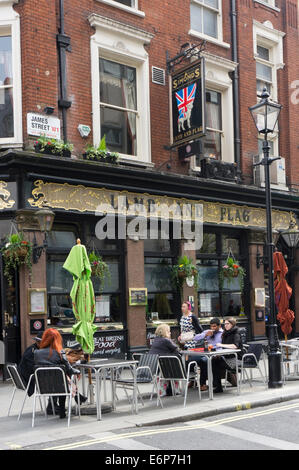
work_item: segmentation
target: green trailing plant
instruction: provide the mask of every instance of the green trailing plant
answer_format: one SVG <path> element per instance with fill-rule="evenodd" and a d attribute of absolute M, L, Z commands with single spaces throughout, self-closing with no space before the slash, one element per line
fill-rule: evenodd
<path fill-rule="evenodd" d="M 72 151 L 74 147 L 73 144 L 52 138 L 50 139 L 44 135 L 42 135 L 35 141 L 34 146 L 36 152 L 41 153 L 49 154 L 59 156 L 70 156 Z"/>
<path fill-rule="evenodd" d="M 246 273 L 246 272 L 242 266 L 240 266 L 239 262 L 232 257 L 233 256 L 228 256 L 226 263 L 220 270 L 219 273 L 220 288 L 223 289 L 224 281 L 225 279 L 227 282 L 228 286 L 230 286 L 233 280 L 237 278 L 238 280 L 241 292 L 243 291 L 244 285 L 244 280 Z"/>
<path fill-rule="evenodd" d="M 108 151 L 106 145 L 106 140 L 105 135 L 104 135 L 100 142 L 98 147 L 95 147 L 89 144 L 87 146 L 85 149 L 85 153 L 83 155 L 87 160 L 100 161 L 100 162 L 111 163 L 117 163 L 119 157 L 118 153 Z"/>
<path fill-rule="evenodd" d="M 197 289 L 198 285 L 198 271 L 196 266 L 193 262 L 193 260 L 185 255 L 178 257 L 178 263 L 172 267 L 172 271 L 171 276 L 173 285 L 179 289 L 182 294 L 182 289 L 183 285 L 187 278 L 194 276 L 194 288 Z"/>
<path fill-rule="evenodd" d="M 17 233 L 11 235 L 7 237 L 7 241 L 5 245 L 1 250 L 4 260 L 4 276 L 8 279 L 9 286 L 13 286 L 13 280 L 14 274 L 21 265 L 25 265 L 28 269 L 31 274 L 32 268 L 32 244 L 24 239 L 23 233 Z"/>
<path fill-rule="evenodd" d="M 104 284 L 105 280 L 107 279 L 110 284 L 111 279 L 111 275 L 108 264 L 103 261 L 102 257 L 96 254 L 94 250 L 88 254 L 89 261 L 91 266 L 92 274 L 92 275 L 100 280 L 100 288 L 102 291 Z"/>

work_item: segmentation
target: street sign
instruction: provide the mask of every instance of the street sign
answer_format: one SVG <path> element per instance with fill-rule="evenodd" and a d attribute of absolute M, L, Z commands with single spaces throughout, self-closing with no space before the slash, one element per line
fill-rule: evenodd
<path fill-rule="evenodd" d="M 60 123 L 60 119 L 55 117 L 32 113 L 27 113 L 27 131 L 28 135 L 37 136 L 44 135 L 49 138 L 53 138 L 59 140 L 60 138 L 60 131 L 61 127 Z"/>

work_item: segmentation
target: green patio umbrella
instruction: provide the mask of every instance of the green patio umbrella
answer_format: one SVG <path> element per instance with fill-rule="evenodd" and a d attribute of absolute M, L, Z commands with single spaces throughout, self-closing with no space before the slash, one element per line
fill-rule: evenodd
<path fill-rule="evenodd" d="M 91 279 L 91 268 L 87 253 L 85 246 L 81 244 L 79 238 L 77 241 L 77 245 L 73 246 L 63 266 L 68 271 L 73 275 L 74 283 L 70 293 L 72 301 L 73 310 L 77 323 L 73 326 L 72 333 L 76 336 L 76 340 L 80 343 L 84 352 L 90 355 L 94 350 L 94 343 L 93 336 L 98 327 L 93 324 L 95 313 L 95 300 L 94 291 Z"/>

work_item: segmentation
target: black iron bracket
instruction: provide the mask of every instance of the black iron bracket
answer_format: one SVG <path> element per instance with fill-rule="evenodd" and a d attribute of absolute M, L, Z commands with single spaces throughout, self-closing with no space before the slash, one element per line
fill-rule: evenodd
<path fill-rule="evenodd" d="M 186 43 L 181 46 L 181 50 L 180 51 L 175 57 L 169 59 L 169 55 L 167 50 L 166 53 L 166 62 L 167 72 L 168 74 L 172 72 L 175 66 L 180 64 L 183 60 L 188 59 L 192 57 L 196 57 L 199 59 L 201 55 L 201 52 L 205 49 L 206 41 L 207 40 L 202 40 L 199 44 L 193 45 L 195 44 Z"/>

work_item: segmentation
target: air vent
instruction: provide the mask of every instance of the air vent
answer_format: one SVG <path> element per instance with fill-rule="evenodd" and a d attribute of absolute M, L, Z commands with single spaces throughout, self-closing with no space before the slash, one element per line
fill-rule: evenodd
<path fill-rule="evenodd" d="M 152 66 L 152 82 L 156 84 L 163 85 L 165 85 L 165 70 L 163 69 Z"/>

